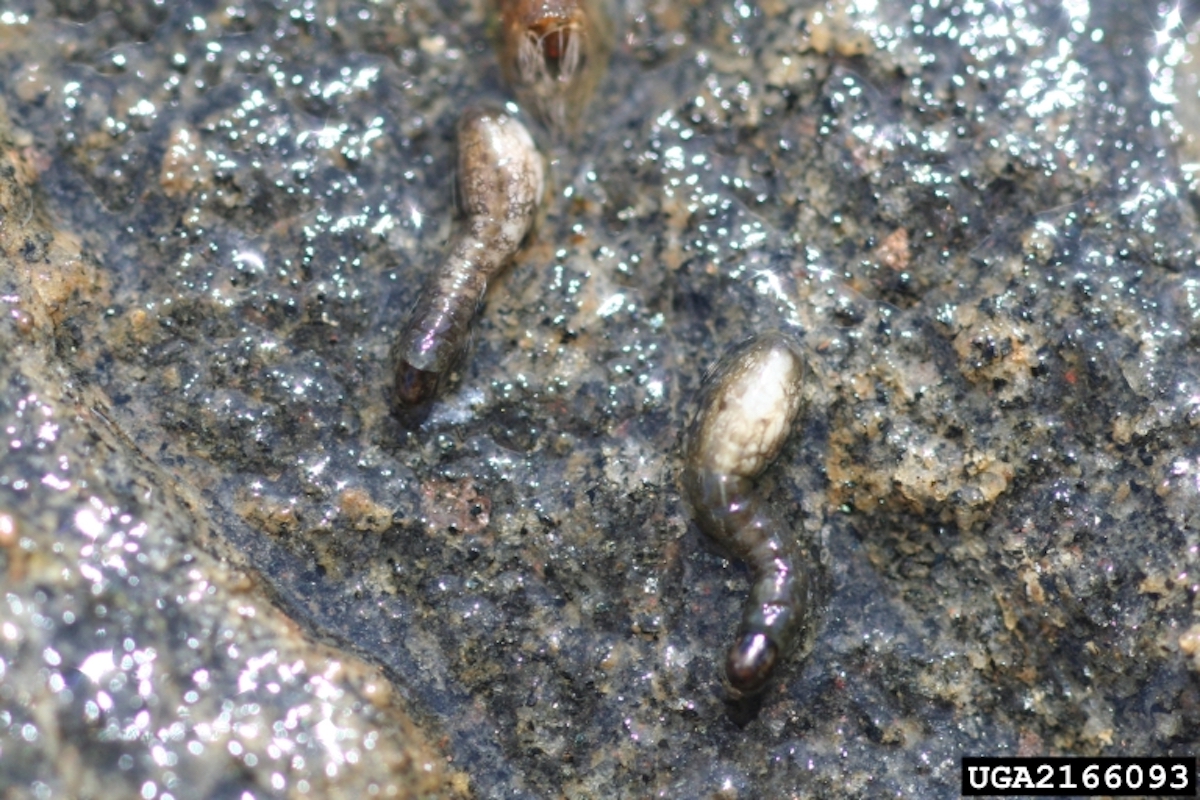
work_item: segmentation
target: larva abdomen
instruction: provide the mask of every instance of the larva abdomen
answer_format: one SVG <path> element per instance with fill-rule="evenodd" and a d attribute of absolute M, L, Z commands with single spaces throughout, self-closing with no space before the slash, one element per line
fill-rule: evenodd
<path fill-rule="evenodd" d="M 471 323 L 489 281 L 517 250 L 533 224 L 544 189 L 544 163 L 529 132 L 517 118 L 503 111 L 487 108 L 469 108 L 458 122 L 457 144 L 458 186 L 464 220 L 453 233 L 446 261 L 427 278 L 406 326 L 393 346 L 394 379 L 391 406 L 399 415 L 434 398 L 445 375 L 453 368 L 467 346 Z"/>
<path fill-rule="evenodd" d="M 706 535 L 731 554 L 748 562 L 753 572 L 752 585 L 737 637 L 726 658 L 726 677 L 735 695 L 750 695 L 763 689 L 779 660 L 792 646 L 800 630 L 809 623 L 812 577 L 792 532 L 766 507 L 755 491 L 755 481 L 776 458 L 787 440 L 801 406 L 801 389 L 805 367 L 798 345 L 784 333 L 773 331 L 756 337 L 724 359 L 707 381 L 694 424 L 688 432 L 683 485 L 697 522 Z"/>

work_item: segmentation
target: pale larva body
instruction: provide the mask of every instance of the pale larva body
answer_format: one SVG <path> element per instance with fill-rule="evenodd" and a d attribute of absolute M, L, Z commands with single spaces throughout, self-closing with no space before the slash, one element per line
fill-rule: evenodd
<path fill-rule="evenodd" d="M 399 414 L 432 400 L 441 382 L 462 355 L 469 339 L 470 326 L 490 279 L 508 262 L 531 228 L 544 192 L 544 162 L 527 128 L 512 114 L 489 108 L 471 108 L 459 119 L 457 135 L 457 169 L 460 204 L 465 217 L 453 234 L 445 261 L 428 276 L 406 326 L 392 348 L 395 373 L 392 396 L 393 409 Z"/>
<path fill-rule="evenodd" d="M 708 380 L 697 415 L 688 435 L 682 484 L 697 522 L 704 533 L 733 556 L 745 560 L 753 570 L 752 585 L 735 644 L 730 648 L 726 662 L 726 677 L 736 696 L 753 695 L 764 687 L 779 659 L 791 649 L 800 632 L 810 625 L 814 579 L 793 532 L 757 497 L 755 481 L 781 452 L 800 409 L 804 362 L 797 344 L 784 333 L 770 331 L 755 338 L 724 359 Z"/>
<path fill-rule="evenodd" d="M 573 131 L 577 129 L 582 111 L 604 70 L 612 44 L 612 25 L 601 0 L 497 0 L 501 27 L 500 60 L 506 77 L 525 106 L 533 110 L 554 131 Z"/>

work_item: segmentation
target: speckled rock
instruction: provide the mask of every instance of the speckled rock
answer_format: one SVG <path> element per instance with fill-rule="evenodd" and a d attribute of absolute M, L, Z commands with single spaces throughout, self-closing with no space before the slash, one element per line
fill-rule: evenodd
<path fill-rule="evenodd" d="M 13 442 L 3 464 L 7 609 L 0 647 L 0 757 L 20 751 L 24 773 L 0 777 L 14 796 L 71 796 L 57 753 L 87 747 L 95 780 L 163 792 L 168 768 L 182 783 L 172 797 L 221 795 L 188 777 L 185 732 L 175 767 L 158 765 L 151 736 L 199 729 L 185 707 L 198 670 L 208 670 L 205 722 L 241 708 L 240 671 L 269 652 L 304 667 L 273 701 L 255 689 L 264 719 L 299 702 L 329 658 L 344 664 L 339 724 L 356 732 L 403 730 L 330 775 L 328 750 L 284 774 L 291 792 L 360 794 L 371 781 L 413 792 L 468 791 L 480 797 L 956 797 L 962 755 L 1193 754 L 1200 743 L 1200 270 L 1196 262 L 1195 19 L 1151 4 L 649 0 L 611 3 L 617 45 L 577 137 L 542 137 L 552 190 L 531 241 L 489 290 L 468 357 L 422 425 L 407 428 L 387 415 L 388 349 L 451 232 L 455 121 L 471 101 L 507 99 L 484 1 L 96 4 L 19 0 L 0 14 L 0 94 L 14 123 L 0 230 L 7 308 L 3 416 Z M 754 706 L 728 704 L 720 682 L 721 661 L 745 597 L 747 570 L 708 549 L 679 496 L 681 438 L 703 372 L 731 345 L 764 328 L 785 327 L 801 340 L 813 372 L 796 435 L 760 485 L 829 578 L 815 644 Z M 91 653 L 109 653 L 129 682 L 153 646 L 151 697 L 125 684 L 113 710 L 89 716 Z M 214 727 L 210 745 L 239 769 L 220 776 L 271 792 L 270 744 L 233 753 L 234 731 Z M 46 403 L 61 429 L 45 464 L 24 402 Z M 11 189 L 39 179 L 53 223 L 35 227 L 30 198 Z M 85 556 L 80 513 L 104 523 Z M 398 707 L 443 751 L 434 762 Z M 175 604 L 203 581 L 213 600 Z M 158 532 L 153 547 L 131 536 L 139 522 Z M 218 642 L 225 629 L 241 642 L 236 657 Z M 154 597 L 190 620 L 177 629 Z M 373 705 L 367 686 L 400 698 Z"/>
<path fill-rule="evenodd" d="M 109 399 L 78 378 L 61 356 L 72 322 L 96 315 L 110 299 L 107 277 L 76 239 L 48 223 L 31 180 L 38 173 L 29 148 L 18 147 L 5 120 L 0 120 L 0 214 L 0 283 L 3 293 L 0 415 L 6 436 L 0 467 L 0 570 L 6 599 L 0 610 L 0 788 L 5 798 L 163 798 L 244 796 L 433 797 L 451 792 L 465 777 L 447 778 L 443 757 L 428 745 L 404 712 L 404 703 L 377 667 L 313 642 L 271 604 L 255 571 L 213 533 L 203 502 L 190 487 L 146 458 L 113 423 Z"/>

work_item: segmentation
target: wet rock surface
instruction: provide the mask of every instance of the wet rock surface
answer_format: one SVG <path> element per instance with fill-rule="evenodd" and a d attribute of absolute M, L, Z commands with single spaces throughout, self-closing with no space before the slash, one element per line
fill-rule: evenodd
<path fill-rule="evenodd" d="M 5 214 L 0 246 L 4 310 L 0 410 L 5 426 L 5 453 L 0 469 L 0 561 L 5 603 L 0 609 L 0 784 L 4 797 L 240 797 L 261 792 L 277 795 L 432 797 L 455 789 L 443 760 L 406 717 L 403 699 L 379 669 L 351 655 L 317 644 L 273 605 L 251 566 L 214 531 L 203 501 L 191 486 L 145 457 L 113 421 L 111 400 L 71 368 L 72 322 L 94 316 L 111 300 L 108 277 L 76 238 L 49 223 L 30 180 L 38 171 L 32 150 L 20 147 L 6 121 L 0 127 L 0 202 Z"/>
<path fill-rule="evenodd" d="M 1200 626 L 1195 609 L 1200 529 L 1200 298 L 1191 149 L 1193 19 L 1146 4 L 807 3 L 617 2 L 617 44 L 580 136 L 542 139 L 553 189 L 531 242 L 489 291 L 467 360 L 421 427 L 406 428 L 387 415 L 388 349 L 451 231 L 455 121 L 472 101 L 505 98 L 484 3 L 11 4 L 0 16 L 0 85 L 13 127 L 3 141 L 0 232 L 5 307 L 0 409 L 9 442 L 0 465 L 0 758 L 23 765 L 0 780 L 12 797 L 71 796 L 96 788 L 94 796 L 222 796 L 222 792 L 324 796 L 469 793 L 479 796 L 956 797 L 961 755 L 1193 754 L 1200 728 Z M 828 600 L 809 657 L 791 660 L 757 705 L 727 704 L 719 672 L 746 593 L 747 572 L 706 545 L 679 496 L 681 439 L 703 371 L 728 347 L 770 326 L 799 336 L 812 370 L 795 436 L 761 486 L 818 562 Z M 269 727 L 323 692 L 328 679 L 334 733 L 309 716 L 300 766 L 261 730 L 242 743 L 237 723 Z"/>

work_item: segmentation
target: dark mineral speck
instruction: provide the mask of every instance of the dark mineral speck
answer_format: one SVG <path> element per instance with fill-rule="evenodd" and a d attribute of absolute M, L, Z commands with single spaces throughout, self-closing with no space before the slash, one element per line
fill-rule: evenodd
<path fill-rule="evenodd" d="M 1152 2 L 605 0 L 614 37 L 576 132 L 534 131 L 548 159 L 547 194 L 530 240 L 487 288 L 466 356 L 422 418 L 404 424 L 389 413 L 390 345 L 454 228 L 455 123 L 469 105 L 517 101 L 503 80 L 492 5 L 482 0 L 206 2 L 11 0 L 0 10 L 0 793 L 3 797 L 956 797 L 964 755 L 1193 755 L 1200 745 L 1200 484 L 1200 17 L 1192 6 Z M 744 603 L 747 569 L 709 549 L 681 499 L 682 433 L 705 367 L 734 344 L 771 327 L 793 332 L 808 357 L 807 413 L 762 485 L 775 513 L 826 558 L 829 583 L 811 654 L 787 661 L 754 706 L 730 709 L 722 690 L 725 653 Z"/>

